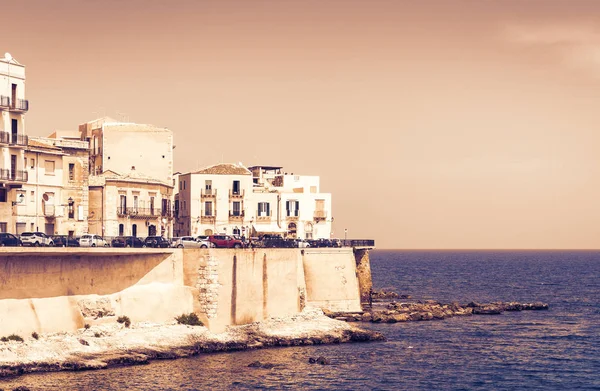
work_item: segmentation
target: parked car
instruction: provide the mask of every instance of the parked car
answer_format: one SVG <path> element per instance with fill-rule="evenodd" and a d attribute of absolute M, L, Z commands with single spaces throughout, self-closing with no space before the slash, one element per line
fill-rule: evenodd
<path fill-rule="evenodd" d="M 23 245 L 39 247 L 40 246 L 53 246 L 54 244 L 52 238 L 41 232 L 24 232 L 20 235 L 20 239 Z"/>
<path fill-rule="evenodd" d="M 164 248 L 171 247 L 171 244 L 169 240 L 161 236 L 148 236 L 144 241 L 144 242 L 147 247 L 158 248 Z"/>
<path fill-rule="evenodd" d="M 81 247 L 108 247 L 109 243 L 100 236 L 95 234 L 86 234 L 82 235 L 79 241 Z"/>
<path fill-rule="evenodd" d="M 56 247 L 80 247 L 80 244 L 78 238 L 66 236 L 67 235 L 59 235 L 51 237 Z"/>
<path fill-rule="evenodd" d="M 214 243 L 207 240 L 203 240 L 198 237 L 195 238 L 190 236 L 185 236 L 178 238 L 174 239 L 173 243 L 173 247 L 182 248 L 204 248 L 215 247 Z"/>
<path fill-rule="evenodd" d="M 126 236 L 122 237 L 117 237 L 112 240 L 111 245 L 113 247 L 125 247 L 142 248 L 146 247 L 146 245 L 144 241 L 140 238 L 133 236 Z"/>
<path fill-rule="evenodd" d="M 9 246 L 22 246 L 22 241 L 16 236 L 12 234 L 8 233 L 0 233 L 0 247 Z"/>
<path fill-rule="evenodd" d="M 226 235 L 209 235 L 209 241 L 213 243 L 215 247 L 222 248 L 240 248 L 244 247 L 244 243 L 240 240 L 234 239 L 233 237 Z"/>

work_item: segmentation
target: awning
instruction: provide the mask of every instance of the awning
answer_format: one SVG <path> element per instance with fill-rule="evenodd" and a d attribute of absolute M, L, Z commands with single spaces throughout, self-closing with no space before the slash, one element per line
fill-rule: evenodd
<path fill-rule="evenodd" d="M 284 227 L 279 227 L 276 223 L 272 223 L 270 224 L 256 224 L 252 226 L 252 231 L 251 235 L 254 236 L 258 236 L 262 234 L 275 234 L 286 233 L 287 231 Z"/>

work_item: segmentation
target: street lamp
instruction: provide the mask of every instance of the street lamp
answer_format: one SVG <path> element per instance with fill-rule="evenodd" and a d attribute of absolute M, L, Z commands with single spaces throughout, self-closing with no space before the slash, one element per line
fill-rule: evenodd
<path fill-rule="evenodd" d="M 22 203 L 24 199 L 24 195 L 23 193 L 19 193 L 19 194 L 16 201 L 12 201 L 12 206 L 14 206 Z"/>
<path fill-rule="evenodd" d="M 344 230 L 345 237 L 344 235 L 344 241 L 346 244 L 347 240 L 347 234 L 348 230 L 346 227 Z"/>

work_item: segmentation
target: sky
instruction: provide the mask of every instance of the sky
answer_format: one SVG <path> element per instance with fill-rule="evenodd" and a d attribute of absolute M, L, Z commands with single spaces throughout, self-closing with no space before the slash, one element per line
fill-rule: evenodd
<path fill-rule="evenodd" d="M 75 130 L 79 124 L 105 115 L 121 120 L 171 128 L 175 139 L 175 170 L 185 172 L 220 162 L 241 162 L 246 165 L 281 165 L 287 173 L 320 175 L 322 192 L 332 192 L 334 236 L 375 239 L 378 248 L 433 249 L 527 249 L 600 248 L 600 1 L 574 0 L 262 0 L 174 1 L 144 0 L 32 0 L 2 4 L 4 32 L 0 47 L 26 66 L 30 110 L 26 117 L 26 133 L 44 137 L 56 130 Z"/>

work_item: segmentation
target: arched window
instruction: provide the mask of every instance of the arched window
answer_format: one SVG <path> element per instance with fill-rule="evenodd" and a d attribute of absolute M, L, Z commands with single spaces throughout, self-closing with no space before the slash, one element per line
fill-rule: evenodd
<path fill-rule="evenodd" d="M 133 224 L 132 227 L 132 236 L 137 237 L 137 224 Z"/>
<path fill-rule="evenodd" d="M 119 236 L 124 236 L 124 224 L 119 224 Z"/>
<path fill-rule="evenodd" d="M 209 229 L 206 229 L 204 234 L 207 236 L 213 235 L 213 230 Z"/>
<path fill-rule="evenodd" d="M 297 231 L 297 227 L 295 223 L 294 224 L 293 222 L 288 225 L 288 237 L 292 238 L 296 238 Z"/>
<path fill-rule="evenodd" d="M 233 235 L 240 235 L 240 229 L 237 227 L 235 227 L 232 232 L 233 232 Z"/>

